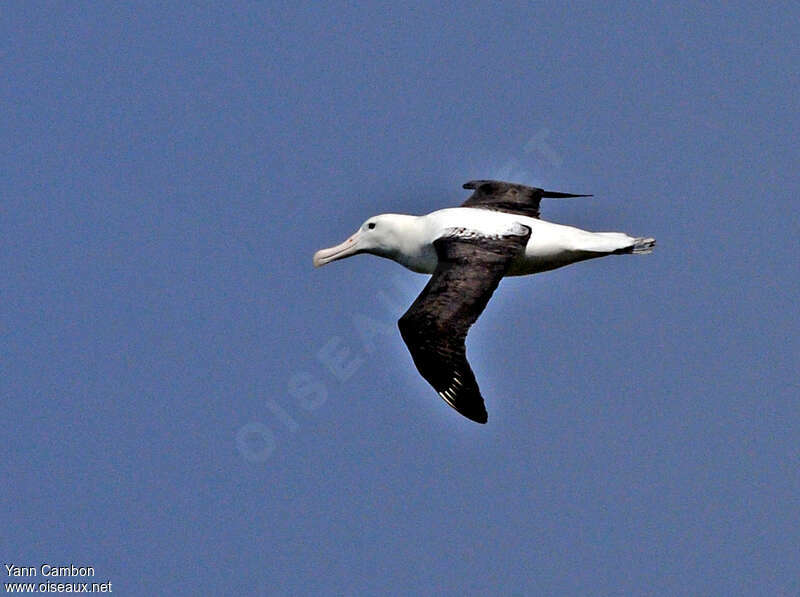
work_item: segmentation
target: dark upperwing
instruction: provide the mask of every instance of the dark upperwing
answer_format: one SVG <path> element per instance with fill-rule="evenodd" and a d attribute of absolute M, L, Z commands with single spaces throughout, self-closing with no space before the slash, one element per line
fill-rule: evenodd
<path fill-rule="evenodd" d="M 420 373 L 446 402 L 464 416 L 479 423 L 486 423 L 488 416 L 477 382 L 466 358 L 465 340 L 469 329 L 482 312 L 514 258 L 524 250 L 531 233 L 530 227 L 517 224 L 503 236 L 486 237 L 464 229 L 455 229 L 433 242 L 438 258 L 438 265 L 426 287 L 398 322 L 401 334 Z"/>
<path fill-rule="evenodd" d="M 462 207 L 480 208 L 511 213 L 535 218 L 539 218 L 540 214 L 539 204 L 542 198 L 559 198 L 588 197 L 593 195 L 563 193 L 546 190 L 521 184 L 492 180 L 475 180 L 464 183 L 463 188 L 473 189 L 474 193 L 463 203 Z"/>

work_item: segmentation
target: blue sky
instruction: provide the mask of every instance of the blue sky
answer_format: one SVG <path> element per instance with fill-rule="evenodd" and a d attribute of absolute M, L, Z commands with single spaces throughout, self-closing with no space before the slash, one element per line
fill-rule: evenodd
<path fill-rule="evenodd" d="M 1 386 L 4 415 L 0 551 L 4 564 L 90 565 L 121 594 L 234 594 L 793 595 L 800 592 L 800 475 L 798 385 L 797 45 L 798 9 L 795 5 L 660 6 L 540 4 L 267 4 L 13 3 L 0 11 L 2 196 Z M 313 270 L 312 252 L 344 240 L 366 217 L 380 212 L 424 213 L 464 201 L 464 180 L 497 177 L 596 197 L 543 204 L 543 218 L 591 229 L 655 236 L 659 244 L 652 256 L 608 258 L 503 283 L 469 337 L 468 350 L 491 414 L 488 426 L 476 426 L 449 409 L 417 374 L 394 325 L 426 280 L 386 260 L 362 256 Z"/>

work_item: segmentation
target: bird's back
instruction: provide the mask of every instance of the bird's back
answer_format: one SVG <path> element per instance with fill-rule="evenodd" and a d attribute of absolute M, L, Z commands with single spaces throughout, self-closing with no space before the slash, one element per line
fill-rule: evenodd
<path fill-rule="evenodd" d="M 466 207 L 441 209 L 425 216 L 425 240 L 432 246 L 433 241 L 454 226 L 463 227 L 488 236 L 500 234 L 515 224 L 521 224 L 530 228 L 531 232 L 524 254 L 514 262 L 507 275 L 514 276 L 531 274 L 550 270 L 580 261 L 609 254 L 631 245 L 636 239 L 623 233 L 613 232 L 592 232 L 535 218 L 500 211 Z"/>

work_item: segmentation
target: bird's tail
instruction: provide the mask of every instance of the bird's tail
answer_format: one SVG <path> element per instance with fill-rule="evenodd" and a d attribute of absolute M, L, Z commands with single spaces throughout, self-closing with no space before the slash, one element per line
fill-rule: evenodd
<path fill-rule="evenodd" d="M 629 248 L 629 252 L 633 254 L 648 254 L 652 252 L 654 247 L 656 243 L 655 239 L 650 237 L 640 237 L 635 239 L 634 244 Z"/>
<path fill-rule="evenodd" d="M 617 246 L 619 247 L 607 252 L 614 254 L 648 254 L 652 252 L 656 242 L 652 237 L 644 237 L 632 238 L 624 234 L 610 233 L 600 233 L 619 242 L 621 240 L 625 243 Z M 622 237 L 621 239 L 617 237 Z"/>
<path fill-rule="evenodd" d="M 609 254 L 646 254 L 652 252 L 655 243 L 655 239 L 648 237 L 642 237 L 634 238 L 624 233 L 614 232 L 598 232 L 596 233 L 587 233 L 580 239 L 580 243 L 576 248 L 583 251 L 595 252 Z"/>

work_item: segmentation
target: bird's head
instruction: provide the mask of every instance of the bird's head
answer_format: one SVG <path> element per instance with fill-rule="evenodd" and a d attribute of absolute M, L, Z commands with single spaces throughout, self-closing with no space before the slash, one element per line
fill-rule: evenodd
<path fill-rule="evenodd" d="M 369 253 L 384 257 L 393 258 L 401 249 L 403 232 L 409 225 L 409 221 L 414 217 L 395 214 L 382 214 L 368 218 L 357 231 L 341 244 L 317 251 L 313 257 L 313 263 L 316 268 L 334 261 L 361 253 Z"/>

